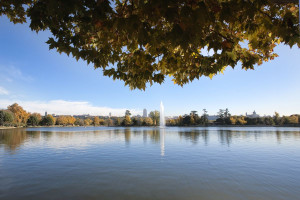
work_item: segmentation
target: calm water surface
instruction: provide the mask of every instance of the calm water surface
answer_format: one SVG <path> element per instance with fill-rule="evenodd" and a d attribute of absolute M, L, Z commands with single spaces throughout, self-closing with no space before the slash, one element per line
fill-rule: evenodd
<path fill-rule="evenodd" d="M 116 199 L 141 200 L 145 199 L 184 200 L 291 200 L 300 199 L 300 128 L 168 128 L 164 129 L 152 128 L 106 128 L 100 127 L 80 128 L 40 128 L 5 130 L 0 130 L 0 199 L 96 199 L 107 200 Z"/>

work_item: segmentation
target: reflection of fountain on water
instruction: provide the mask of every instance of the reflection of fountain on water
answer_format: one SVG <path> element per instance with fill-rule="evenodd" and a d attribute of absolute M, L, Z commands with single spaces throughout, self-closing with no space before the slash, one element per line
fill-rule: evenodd
<path fill-rule="evenodd" d="M 160 134 L 161 137 L 160 138 L 161 142 L 160 140 L 161 148 L 161 156 L 164 156 L 165 154 L 165 146 L 164 141 L 165 133 L 165 129 L 161 129 L 160 133 L 161 135 Z"/>
<path fill-rule="evenodd" d="M 161 100 L 160 109 L 160 128 L 164 128 L 165 126 L 165 120 L 164 111 L 164 107 L 162 102 Z"/>
<path fill-rule="evenodd" d="M 164 108 L 162 101 L 161 100 L 160 107 L 160 128 L 161 128 L 160 132 L 160 136 L 161 140 L 160 138 L 161 142 L 160 140 L 161 148 L 161 156 L 164 156 L 165 154 L 165 147 L 164 143 L 165 131 L 165 123 Z"/>

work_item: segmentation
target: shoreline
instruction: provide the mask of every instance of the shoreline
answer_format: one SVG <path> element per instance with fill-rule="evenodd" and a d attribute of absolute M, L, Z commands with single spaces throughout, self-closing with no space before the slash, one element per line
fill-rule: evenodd
<path fill-rule="evenodd" d="M 244 127 L 262 127 L 260 128 L 268 127 L 272 127 L 276 128 L 285 127 L 300 128 L 300 125 L 296 124 L 296 125 L 256 125 L 211 125 L 203 126 L 199 125 L 189 126 L 165 126 L 167 127 L 171 127 L 186 128 L 190 128 L 188 127 L 194 128 L 199 127 L 203 128 L 207 127 L 239 127 L 237 128 Z M 18 127 L 10 127 L 0 126 L 0 130 L 10 129 L 27 128 L 62 128 L 81 127 L 85 127 L 83 128 L 90 127 L 101 127 L 126 128 L 135 127 L 133 128 L 142 127 L 155 128 L 159 128 L 159 126 L 69 126 L 56 125 L 52 126 L 36 126 Z"/>
<path fill-rule="evenodd" d="M 10 127 L 0 126 L 0 130 L 10 129 L 21 128 L 25 128 L 23 127 Z"/>

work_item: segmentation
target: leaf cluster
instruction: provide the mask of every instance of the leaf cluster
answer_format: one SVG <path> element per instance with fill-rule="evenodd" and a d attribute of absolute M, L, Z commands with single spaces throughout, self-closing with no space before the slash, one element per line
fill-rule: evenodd
<path fill-rule="evenodd" d="M 292 3 L 279 3 L 269 0 L 216 0 L 212 1 L 198 0 L 103 0 L 60 0 L 56 1 L 42 0 L 7 0 L 0 2 L 0 15 L 7 15 L 14 23 L 25 22 L 26 18 L 30 19 L 30 26 L 33 31 L 50 30 L 53 36 L 47 42 L 50 48 L 93 64 L 95 68 L 102 68 L 104 75 L 123 81 L 132 88 L 145 89 L 147 84 L 162 83 L 166 76 L 172 76 L 175 83 L 181 86 L 202 76 L 212 77 L 217 74 L 223 72 L 228 65 L 233 68 L 240 62 L 244 70 L 253 69 L 257 65 L 277 57 L 273 50 L 279 43 L 300 47 L 299 26 L 299 5 L 297 1 L 289 1 Z"/>

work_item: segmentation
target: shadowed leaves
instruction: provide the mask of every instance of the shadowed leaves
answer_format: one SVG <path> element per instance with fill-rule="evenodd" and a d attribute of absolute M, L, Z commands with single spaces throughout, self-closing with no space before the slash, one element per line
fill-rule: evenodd
<path fill-rule="evenodd" d="M 200 1 L 191 0 L 163 1 L 130 0 L 122 1 L 95 0 L 33 1 L 27 0 L 19 1 L 10 0 L 0 3 L 0 14 L 5 14 L 14 22 L 26 22 L 26 15 L 30 20 L 30 26 L 33 31 L 50 30 L 54 36 L 47 41 L 50 49 L 55 49 L 60 53 L 71 55 L 76 59 L 81 59 L 94 64 L 94 68 L 103 68 L 103 75 L 122 80 L 133 89 L 145 89 L 147 84 L 162 83 L 167 75 L 173 77 L 173 82 L 181 86 L 202 76 L 212 77 L 217 74 L 223 72 L 228 65 L 233 68 L 240 62 L 243 69 L 254 69 L 255 65 L 271 60 L 278 56 L 272 50 L 280 43 L 300 47 L 299 26 L 299 6 L 297 1 L 260 1 L 256 0 Z"/>

